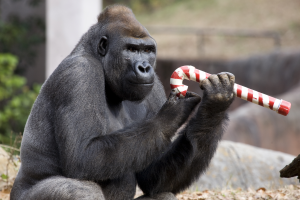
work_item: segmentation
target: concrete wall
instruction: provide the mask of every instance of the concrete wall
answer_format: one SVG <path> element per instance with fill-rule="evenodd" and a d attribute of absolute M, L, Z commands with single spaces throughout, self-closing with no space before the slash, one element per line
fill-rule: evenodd
<path fill-rule="evenodd" d="M 17 1 L 7 0 L 2 0 L 0 5 L 1 11 L 1 19 L 6 20 L 9 15 L 16 14 L 22 18 L 27 17 L 31 15 L 38 16 L 46 21 L 46 44 L 42 44 L 36 47 L 36 59 L 34 64 L 28 68 L 25 74 L 29 84 L 36 83 L 43 83 L 50 75 L 63 59 L 70 53 L 82 36 L 89 28 L 89 27 L 97 22 L 97 17 L 102 9 L 102 0 L 48 0 L 42 1 L 37 7 L 28 6 L 28 0 Z"/>
<path fill-rule="evenodd" d="M 46 77 L 49 77 L 62 60 L 71 52 L 80 39 L 83 34 L 89 29 L 89 27 L 97 22 L 97 17 L 102 9 L 102 0 L 47 0 L 46 6 L 47 8 L 47 14 L 46 18 L 47 28 L 47 48 L 46 73 Z"/>

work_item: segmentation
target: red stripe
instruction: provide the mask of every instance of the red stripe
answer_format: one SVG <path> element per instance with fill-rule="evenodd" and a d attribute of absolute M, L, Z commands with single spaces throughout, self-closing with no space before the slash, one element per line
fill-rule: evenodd
<path fill-rule="evenodd" d="M 171 76 L 171 78 L 176 79 L 181 79 L 182 81 L 182 76 L 181 78 L 175 70 Z"/>
<path fill-rule="evenodd" d="M 274 104 L 276 99 L 270 96 L 269 97 L 269 105 L 270 109 L 273 109 Z"/>
<path fill-rule="evenodd" d="M 188 91 L 183 91 L 180 93 L 184 96 L 186 96 L 186 92 Z"/>
<path fill-rule="evenodd" d="M 291 103 L 284 100 L 282 100 L 281 104 L 278 110 L 278 113 L 284 115 L 284 116 L 288 115 L 289 112 L 291 107 Z"/>
<path fill-rule="evenodd" d="M 170 84 L 172 90 L 173 89 L 184 85 L 176 85 Z"/>
<path fill-rule="evenodd" d="M 204 74 L 206 74 L 206 78 L 207 78 L 212 74 L 206 73 Z"/>
<path fill-rule="evenodd" d="M 257 93 L 259 94 L 259 105 L 263 106 L 263 101 L 262 94 L 261 93 Z"/>
<path fill-rule="evenodd" d="M 248 100 L 250 102 L 252 102 L 253 98 L 253 90 L 252 89 L 248 89 L 247 101 Z"/>
<path fill-rule="evenodd" d="M 186 75 L 190 80 L 189 68 L 190 69 L 188 66 L 183 66 L 179 68 L 183 69 L 182 70 Z"/>
<path fill-rule="evenodd" d="M 196 81 L 199 82 L 200 82 L 200 74 L 199 70 L 195 69 L 194 71 L 196 76 Z"/>
<path fill-rule="evenodd" d="M 242 86 L 238 85 L 237 86 L 237 97 L 240 97 L 241 99 L 242 90 Z"/>

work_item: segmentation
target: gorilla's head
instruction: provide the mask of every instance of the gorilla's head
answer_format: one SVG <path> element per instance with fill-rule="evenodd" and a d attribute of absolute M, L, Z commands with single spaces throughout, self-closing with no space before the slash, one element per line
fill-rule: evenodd
<path fill-rule="evenodd" d="M 103 66 L 104 67 L 106 88 L 107 92 L 111 93 L 113 97 L 122 100 L 138 101 L 144 99 L 150 92 L 154 84 L 155 76 L 154 68 L 156 61 L 156 43 L 145 28 L 138 22 L 130 9 L 126 7 L 118 5 L 114 5 L 106 8 L 99 16 L 97 25 L 100 30 L 98 34 L 98 39 L 96 48 Z"/>

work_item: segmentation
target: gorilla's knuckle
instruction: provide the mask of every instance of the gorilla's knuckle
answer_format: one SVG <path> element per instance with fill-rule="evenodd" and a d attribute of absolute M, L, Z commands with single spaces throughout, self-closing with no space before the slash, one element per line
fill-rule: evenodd
<path fill-rule="evenodd" d="M 215 80 L 219 79 L 218 76 L 219 75 L 213 74 L 209 76 L 208 79 L 211 80 Z"/>

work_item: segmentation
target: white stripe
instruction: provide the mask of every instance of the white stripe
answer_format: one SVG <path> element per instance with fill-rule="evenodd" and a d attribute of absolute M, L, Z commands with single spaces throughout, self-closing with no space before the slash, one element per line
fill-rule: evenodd
<path fill-rule="evenodd" d="M 184 91 L 187 91 L 188 87 L 189 86 L 183 85 L 181 86 L 180 86 L 176 88 L 174 88 L 174 89 L 176 93 L 176 94 Z"/>
<path fill-rule="evenodd" d="M 277 114 L 280 107 L 283 100 L 281 98 L 277 109 Z"/>
<path fill-rule="evenodd" d="M 190 80 L 192 81 L 196 81 L 196 79 L 195 68 L 191 66 L 190 67 L 189 73 L 190 75 Z"/>
<path fill-rule="evenodd" d="M 178 79 L 176 79 L 170 78 L 170 84 L 175 85 L 182 85 L 183 81 L 184 80 Z"/>
<path fill-rule="evenodd" d="M 180 68 L 178 68 L 174 71 L 177 73 L 180 78 L 184 79 L 185 74 L 184 73 L 182 69 Z"/>
<path fill-rule="evenodd" d="M 274 103 L 273 108 L 274 111 L 278 111 L 281 101 L 278 99 L 276 99 Z"/>
<path fill-rule="evenodd" d="M 189 79 L 186 74 L 185 74 L 181 68 L 180 68 L 182 75 L 184 79 L 189 80 Z"/>
<path fill-rule="evenodd" d="M 258 104 L 259 100 L 259 96 L 257 91 L 253 90 L 253 97 L 252 102 L 256 104 Z"/>
<path fill-rule="evenodd" d="M 267 108 L 269 108 L 269 96 L 264 94 L 262 94 L 263 100 L 263 106 Z"/>
<path fill-rule="evenodd" d="M 199 76 L 200 82 L 205 79 L 206 79 L 206 73 L 200 70 L 199 69 L 200 78 Z"/>
<path fill-rule="evenodd" d="M 234 88 L 233 93 L 234 91 L 235 96 L 237 96 L 237 84 L 234 84 Z"/>
<path fill-rule="evenodd" d="M 247 88 L 243 86 L 242 85 L 242 90 L 241 97 L 243 100 L 247 100 L 248 94 L 248 88 Z"/>

